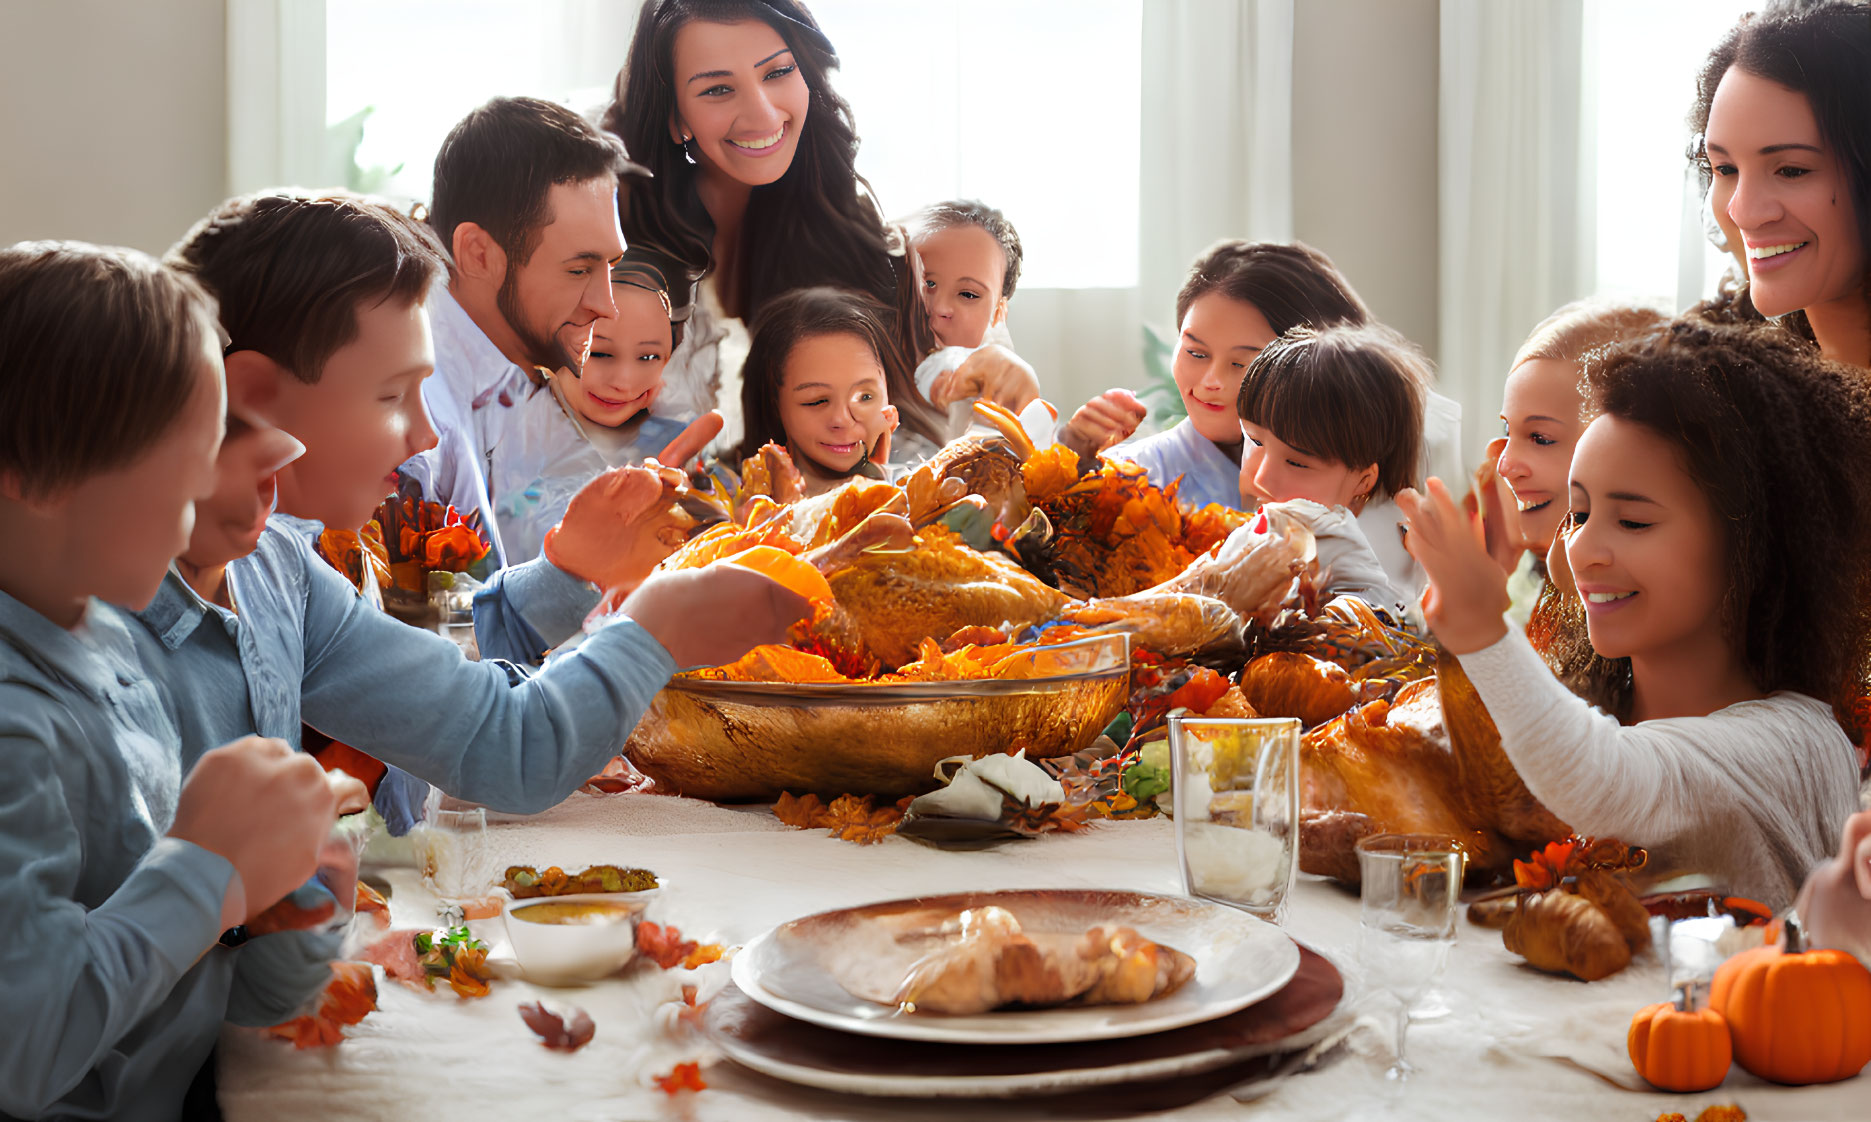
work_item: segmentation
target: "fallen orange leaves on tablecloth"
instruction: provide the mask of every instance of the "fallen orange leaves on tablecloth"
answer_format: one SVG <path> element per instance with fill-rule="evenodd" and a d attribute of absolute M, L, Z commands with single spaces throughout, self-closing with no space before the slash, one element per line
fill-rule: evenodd
<path fill-rule="evenodd" d="M 726 949 L 721 944 L 703 944 L 683 940 L 680 931 L 673 925 L 660 925 L 650 921 L 640 921 L 636 930 L 636 944 L 639 952 L 665 970 L 677 968 L 691 969 L 720 960 Z"/>
<path fill-rule="evenodd" d="M 699 1091 L 707 1089 L 707 1085 L 700 1075 L 698 1062 L 687 1062 L 676 1065 L 669 1073 L 655 1077 L 656 1085 L 667 1094 L 673 1096 L 685 1090 Z"/>
<path fill-rule="evenodd" d="M 1747 1114 L 1739 1105 L 1713 1105 L 1706 1108 L 1696 1116 L 1695 1122 L 1747 1122 Z M 1657 1122 L 1689 1122 L 1681 1112 L 1667 1112 L 1658 1116 Z"/>
<path fill-rule="evenodd" d="M 321 995 L 316 1010 L 310 1015 L 299 1017 L 264 1030 L 268 1037 L 289 1041 L 298 1049 L 333 1046 L 343 1041 L 343 1026 L 356 1024 L 377 1007 L 377 993 L 374 976 L 369 964 L 339 961 L 331 964 L 333 978 Z"/>
<path fill-rule="evenodd" d="M 895 804 L 878 807 L 873 805 L 873 796 L 841 795 L 827 806 L 816 793 L 799 796 L 784 792 L 774 806 L 774 814 L 782 823 L 801 829 L 826 828 L 834 837 L 859 844 L 874 844 L 894 833 L 913 797 L 906 797 Z"/>

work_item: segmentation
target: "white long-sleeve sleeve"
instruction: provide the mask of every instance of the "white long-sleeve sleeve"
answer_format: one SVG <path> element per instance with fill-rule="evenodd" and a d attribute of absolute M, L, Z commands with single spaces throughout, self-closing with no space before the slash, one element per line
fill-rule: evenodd
<path fill-rule="evenodd" d="M 1577 831 L 1649 847 L 1659 868 L 1711 873 L 1735 892 L 1778 908 L 1790 903 L 1810 868 L 1830 854 L 1845 820 L 1856 807 L 1856 766 L 1852 747 L 1825 702 L 1791 691 L 1727 707 L 1707 716 L 1659 719 L 1625 727 L 1560 684 L 1520 630 L 1510 627 L 1506 636 L 1489 647 L 1460 658 L 1501 733 L 1502 746 L 1532 793 Z"/>

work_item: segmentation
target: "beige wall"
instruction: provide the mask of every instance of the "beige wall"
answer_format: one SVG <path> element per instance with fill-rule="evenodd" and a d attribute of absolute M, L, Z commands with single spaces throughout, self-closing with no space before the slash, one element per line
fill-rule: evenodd
<path fill-rule="evenodd" d="M 9 0 L 0 6 L 0 43 L 6 44 L 4 65 L 0 65 L 0 154 L 0 245 L 30 238 L 72 238 L 161 252 L 225 195 L 226 151 L 224 0 Z"/>
<path fill-rule="evenodd" d="M 1293 122 L 1294 229 L 1296 237 L 1331 255 L 1378 317 L 1434 354 L 1437 346 L 1439 0 L 1295 0 Z"/>

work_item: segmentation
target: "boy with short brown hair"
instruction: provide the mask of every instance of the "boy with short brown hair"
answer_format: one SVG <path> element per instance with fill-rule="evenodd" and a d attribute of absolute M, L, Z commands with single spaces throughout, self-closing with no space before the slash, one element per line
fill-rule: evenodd
<path fill-rule="evenodd" d="M 258 731 L 296 743 L 300 721 L 458 796 L 502 809 L 531 812 L 554 805 L 614 758 L 654 695 L 678 668 L 731 662 L 759 643 L 782 641 L 805 601 L 752 572 L 726 567 L 669 574 L 618 571 L 616 558 L 629 557 L 645 511 L 616 471 L 598 477 L 574 502 L 553 537 L 564 571 L 543 560 L 530 564 L 585 596 L 586 581 L 606 588 L 642 582 L 619 614 L 542 672 L 530 677 L 504 663 L 464 661 L 454 643 L 366 607 L 345 579 L 313 555 L 304 522 L 276 515 L 248 557 L 191 553 L 192 577 L 171 576 L 142 618 L 146 643 L 177 666 L 192 688 L 176 700 L 182 722 L 206 740 L 229 730 Z M 404 299 L 355 287 L 355 337 L 331 353 L 309 380 L 286 368 L 276 355 L 247 349 L 247 339 L 265 337 L 277 353 L 296 353 L 295 304 L 263 294 L 245 303 L 233 289 L 302 224 L 320 225 L 330 261 L 349 263 L 332 271 L 387 277 L 402 243 L 371 228 L 409 220 L 361 200 L 331 195 L 325 207 L 348 207 L 346 221 L 325 227 L 325 208 L 281 207 L 262 196 L 226 204 L 227 221 L 202 227 L 172 251 L 213 292 L 227 292 L 250 318 L 234 335 L 226 359 L 231 403 L 263 415 L 308 446 L 303 458 L 279 472 L 280 503 L 290 515 L 316 511 L 334 526 L 360 526 L 390 486 L 388 478 L 411 451 L 433 442 L 418 390 L 433 364 L 422 293 Z"/>
<path fill-rule="evenodd" d="M 211 491 L 224 402 L 213 304 L 194 283 L 137 252 L 42 241 L 0 250 L 0 540 L 0 738 L 0 984 L 13 1030 L 0 1035 L 0 1115 L 173 1119 L 226 1019 L 265 1023 L 236 985 L 235 966 L 247 952 L 216 944 L 223 931 L 260 912 L 309 877 L 341 797 L 362 799 L 353 780 L 330 784 L 314 763 L 278 742 L 249 737 L 206 753 L 183 778 L 181 746 L 155 678 L 135 651 L 136 622 L 105 601 L 146 604 L 189 535 L 194 501 Z"/>

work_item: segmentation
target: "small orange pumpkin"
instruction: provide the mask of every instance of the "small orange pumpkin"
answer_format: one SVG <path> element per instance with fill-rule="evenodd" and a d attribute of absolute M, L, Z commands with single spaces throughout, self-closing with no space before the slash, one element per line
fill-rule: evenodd
<path fill-rule="evenodd" d="M 1789 915 L 1784 925 L 1781 945 L 1756 948 L 1730 957 L 1716 972 L 1709 1006 L 1723 1015 L 1730 1026 L 1735 1060 L 1745 1069 L 1762 1078 L 1785 1084 L 1801 1085 L 1851 1079 L 1871 1060 L 1871 973 L 1848 953 L 1832 949 L 1806 950 L 1797 917 Z"/>
<path fill-rule="evenodd" d="M 1692 982 L 1679 989 L 1675 1000 L 1646 1006 L 1633 1017 L 1626 1042 L 1632 1063 L 1643 1078 L 1660 1089 L 1677 1092 L 1696 1092 L 1710 1089 L 1722 1083 L 1732 1062 L 1732 1047 L 1729 1027 L 1721 1014 L 1700 1004 L 1701 983 Z"/>

